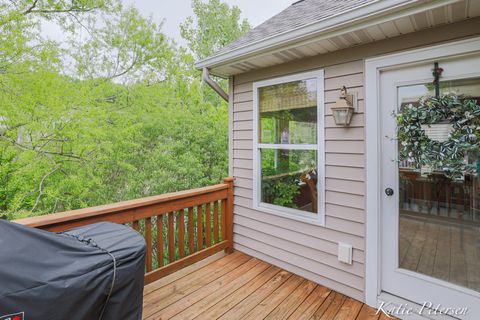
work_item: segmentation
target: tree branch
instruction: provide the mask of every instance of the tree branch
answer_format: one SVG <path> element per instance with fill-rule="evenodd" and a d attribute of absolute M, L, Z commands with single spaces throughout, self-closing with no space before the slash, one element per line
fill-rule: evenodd
<path fill-rule="evenodd" d="M 56 168 L 43 176 L 40 182 L 39 187 L 37 192 L 39 193 L 37 197 L 34 205 L 31 210 L 32 212 L 35 211 L 35 210 L 40 202 L 40 200 L 43 195 L 43 186 L 46 179 L 48 177 L 53 174 L 60 169 L 58 168 Z"/>
<path fill-rule="evenodd" d="M 35 0 L 31 6 L 25 11 L 24 12 L 23 14 L 26 15 L 32 12 L 36 7 L 39 0 Z"/>
<path fill-rule="evenodd" d="M 35 0 L 31 6 L 23 12 L 23 15 L 34 14 L 45 14 L 66 13 L 84 13 L 93 11 L 102 8 L 99 6 L 86 7 L 71 5 L 73 6 L 62 9 L 57 9 L 39 8 L 37 7 L 39 0 Z"/>
<path fill-rule="evenodd" d="M 86 159 L 80 156 L 71 153 L 57 152 L 41 150 L 35 147 L 32 147 L 26 146 L 14 140 L 8 138 L 2 135 L 0 135 L 0 139 L 8 142 L 22 149 L 36 152 L 43 155 L 50 155 L 64 157 L 81 161 L 86 161 Z"/>
<path fill-rule="evenodd" d="M 89 8 L 89 9 L 70 7 L 72 8 L 62 9 L 45 9 L 31 10 L 31 11 L 24 13 L 26 14 L 35 13 L 46 14 L 65 13 L 73 13 L 71 12 L 79 13 L 83 13 L 90 12 L 98 8 L 94 7 L 96 8 Z"/>

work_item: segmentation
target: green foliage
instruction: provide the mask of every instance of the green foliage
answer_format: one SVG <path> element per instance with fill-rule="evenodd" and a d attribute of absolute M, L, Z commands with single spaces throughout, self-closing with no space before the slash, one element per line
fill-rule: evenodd
<path fill-rule="evenodd" d="M 161 31 L 161 25 L 156 25 L 151 19 L 142 17 L 136 8 L 132 7 L 120 10 L 115 15 L 106 17 L 100 24 L 97 20 L 88 20 L 81 30 L 75 29 L 70 38 L 69 44 L 72 49 L 69 53 L 69 58 L 75 61 L 75 75 L 86 79 L 113 79 L 117 82 L 127 83 L 144 82 L 154 83 L 165 79 L 167 65 L 172 62 L 172 57 L 175 53 L 167 38 Z M 85 40 L 81 42 L 77 41 L 84 32 L 83 28 L 89 30 L 88 36 L 84 36 Z"/>
<path fill-rule="evenodd" d="M 298 153 L 293 152 L 289 153 L 289 158 L 278 157 L 278 154 L 272 149 L 263 149 L 261 153 L 262 175 L 262 182 L 261 186 L 262 190 L 262 201 L 264 202 L 282 206 L 296 208 L 295 199 L 299 194 L 300 192 L 299 182 L 300 184 L 299 162 Z M 276 166 L 275 164 L 277 159 L 278 163 Z"/>
<path fill-rule="evenodd" d="M 286 176 L 278 179 L 266 180 L 262 181 L 262 201 L 280 206 L 288 207 L 292 208 L 296 208 L 295 197 L 299 195 L 300 191 L 299 184 L 299 178 L 295 176 Z"/>
<path fill-rule="evenodd" d="M 195 55 L 196 59 L 201 60 L 211 55 L 224 46 L 234 41 L 251 29 L 251 27 L 247 20 L 240 21 L 241 10 L 235 6 L 231 8 L 225 3 L 223 3 L 219 0 L 210 0 L 205 3 L 200 0 L 193 0 L 191 5 L 197 18 L 189 17 L 186 22 L 181 25 L 181 31 L 182 37 L 188 41 L 189 47 Z"/>
<path fill-rule="evenodd" d="M 239 8 L 235 6 L 231 7 L 219 0 L 208 0 L 206 3 L 201 0 L 192 0 L 192 8 L 196 17 L 189 17 L 180 27 L 182 37 L 187 40 L 189 52 L 195 58 L 190 61 L 196 60 L 199 61 L 213 54 L 224 46 L 234 41 L 250 30 L 251 27 L 247 20 L 241 20 L 240 16 L 241 12 Z M 205 93 L 205 99 L 217 105 L 224 102 L 213 90 L 209 89 Z M 228 92 L 227 81 L 223 79 L 217 78 L 215 79 L 226 92 Z M 196 76 L 200 76 L 199 71 Z"/>
<path fill-rule="evenodd" d="M 40 31 L 42 22 L 56 23 L 61 28 L 67 31 L 78 25 L 83 25 L 82 20 L 93 19 L 95 14 L 111 12 L 115 15 L 121 7 L 112 0 L 78 0 L 74 1 L 56 0 L 22 0 L 14 1 L 0 0 L 0 48 L 0 74 L 11 73 L 33 72 L 42 69 L 60 71 L 60 62 L 59 58 L 60 52 L 58 45 L 43 38 Z"/>
<path fill-rule="evenodd" d="M 0 0 L 0 45 L 5 49 L 0 52 L 0 216 L 9 219 L 98 205 L 218 183 L 227 173 L 228 114 L 226 105 L 204 88 L 193 64 L 194 59 L 187 49 L 178 47 L 162 33 L 160 26 L 141 16 L 135 8 L 123 8 L 119 2 L 86 0 L 72 2 L 48 0 L 10 2 Z M 61 44 L 43 39 L 39 25 L 46 20 L 58 24 L 67 35 L 68 42 Z M 224 33 L 212 33 L 209 46 L 232 40 L 233 34 L 242 28 L 236 20 L 222 21 Z M 203 13 L 212 15 L 217 11 L 209 12 L 218 0 L 211 0 Z M 210 21 L 216 29 L 220 21 Z M 231 9 L 238 18 L 239 9 Z"/>
<path fill-rule="evenodd" d="M 406 161 L 415 168 L 420 170 L 424 166 L 433 171 L 441 171 L 448 177 L 454 179 L 463 179 L 464 175 L 477 171 L 476 165 L 468 163 L 465 158 L 470 154 L 478 155 L 480 151 L 480 107 L 475 100 L 451 94 L 447 94 L 438 98 L 432 97 L 423 97 L 417 107 L 411 104 L 395 115 L 397 124 L 397 138 L 400 144 L 399 161 Z M 425 132 L 421 125 L 432 125 L 444 121 L 451 123 L 453 129 L 447 141 L 435 141 L 430 139 Z"/>

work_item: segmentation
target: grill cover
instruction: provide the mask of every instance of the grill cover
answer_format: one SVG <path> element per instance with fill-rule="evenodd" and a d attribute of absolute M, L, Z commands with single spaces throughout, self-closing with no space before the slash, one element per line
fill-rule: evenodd
<path fill-rule="evenodd" d="M 94 319 L 113 320 L 123 319 L 140 320 L 142 316 L 144 274 L 145 242 L 142 236 L 127 226 L 104 222 L 91 225 L 56 234 L 0 220 L 0 319 L 5 315 L 23 313 L 26 320 L 81 320 Z"/>

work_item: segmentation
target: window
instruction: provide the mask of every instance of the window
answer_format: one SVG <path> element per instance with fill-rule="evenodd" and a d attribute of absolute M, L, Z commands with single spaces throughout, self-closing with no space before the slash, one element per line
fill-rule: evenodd
<path fill-rule="evenodd" d="M 254 83 L 254 203 L 255 209 L 296 219 L 316 223 L 323 224 L 324 220 L 324 119 L 324 82 L 323 71 L 316 71 Z"/>

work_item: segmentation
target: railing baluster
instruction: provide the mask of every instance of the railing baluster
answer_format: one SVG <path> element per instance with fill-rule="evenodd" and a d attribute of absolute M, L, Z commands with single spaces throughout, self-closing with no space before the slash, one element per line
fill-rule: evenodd
<path fill-rule="evenodd" d="M 152 265 L 152 230 L 151 219 L 150 217 L 145 219 L 145 230 L 146 250 L 146 271 L 148 272 L 152 271 L 153 266 Z"/>
<path fill-rule="evenodd" d="M 201 251 L 203 248 L 203 205 L 198 205 L 197 208 L 197 251 Z"/>
<path fill-rule="evenodd" d="M 206 247 L 210 247 L 211 245 L 211 204 L 210 202 L 206 204 L 205 225 L 206 243 Z"/>
<path fill-rule="evenodd" d="M 178 213 L 178 218 L 177 222 L 179 230 L 178 237 L 178 238 L 179 258 L 183 258 L 185 255 L 185 230 L 184 213 L 184 209 L 180 209 Z"/>
<path fill-rule="evenodd" d="M 189 253 L 190 255 L 194 253 L 195 238 L 194 237 L 194 220 L 193 207 L 189 207 L 191 208 L 188 208 L 188 233 L 189 249 Z"/>
<path fill-rule="evenodd" d="M 174 240 L 175 236 L 174 221 L 174 212 L 169 212 L 168 215 L 168 247 L 169 261 L 170 263 L 175 261 L 175 245 Z"/>
<path fill-rule="evenodd" d="M 140 221 L 136 220 L 132 222 L 132 227 L 135 231 L 139 232 L 140 228 L 139 226 L 139 222 Z"/>
<path fill-rule="evenodd" d="M 158 217 L 157 215 L 157 254 L 158 266 L 160 267 L 164 266 L 164 249 L 163 228 L 163 215 L 159 215 Z"/>
<path fill-rule="evenodd" d="M 226 227 L 226 201 L 224 198 L 221 202 L 221 239 L 222 241 L 226 240 L 226 233 L 225 231 Z"/>
<path fill-rule="evenodd" d="M 218 201 L 214 201 L 213 219 L 214 223 L 214 243 L 218 243 L 219 241 L 219 231 L 218 207 Z"/>

